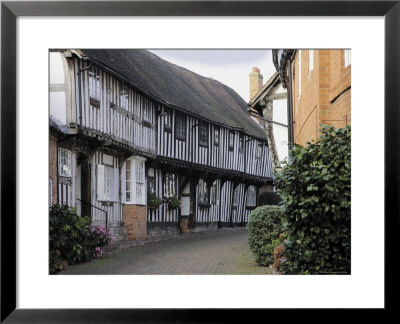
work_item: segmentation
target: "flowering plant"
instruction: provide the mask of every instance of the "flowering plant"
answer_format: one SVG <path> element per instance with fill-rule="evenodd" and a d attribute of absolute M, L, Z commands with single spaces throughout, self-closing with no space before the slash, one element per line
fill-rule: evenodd
<path fill-rule="evenodd" d="M 169 197 L 164 200 L 168 203 L 169 208 L 174 209 L 175 209 L 181 206 L 181 202 L 177 197 L 176 195 L 173 195 Z"/>
<path fill-rule="evenodd" d="M 158 208 L 162 203 L 162 199 L 155 194 L 154 192 L 149 191 L 148 194 L 148 206 L 153 207 L 154 207 Z"/>
<path fill-rule="evenodd" d="M 98 258 L 104 256 L 105 252 L 102 248 L 106 246 L 114 243 L 115 241 L 111 231 L 107 230 L 104 226 L 100 225 L 91 225 L 90 228 L 89 239 L 90 245 L 92 249 L 92 254 L 94 258 Z"/>

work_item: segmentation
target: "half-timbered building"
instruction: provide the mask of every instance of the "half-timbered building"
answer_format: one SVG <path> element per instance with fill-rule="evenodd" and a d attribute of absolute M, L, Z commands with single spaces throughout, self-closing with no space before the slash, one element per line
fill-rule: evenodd
<path fill-rule="evenodd" d="M 232 89 L 219 82 L 170 63 L 145 50 L 124 50 L 85 49 L 81 50 L 50 50 L 50 113 L 59 124 L 66 127 L 67 133 L 58 143 L 58 176 L 68 188 L 68 205 L 77 208 L 78 213 L 90 216 L 92 222 L 104 224 L 113 231 L 117 239 L 140 239 L 161 234 L 197 231 L 225 226 L 245 225 L 249 214 L 257 204 L 257 192 L 260 187 L 271 183 L 273 175 L 266 134 L 248 115 L 246 102 Z M 163 201 L 158 208 L 148 205 L 148 195 L 159 197 Z M 58 196 L 63 187 L 58 184 Z M 181 206 L 172 203 L 178 200 Z"/>

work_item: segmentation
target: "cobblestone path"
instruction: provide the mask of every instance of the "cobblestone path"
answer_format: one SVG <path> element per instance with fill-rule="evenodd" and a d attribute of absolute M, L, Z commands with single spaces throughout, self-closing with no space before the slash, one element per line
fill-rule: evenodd
<path fill-rule="evenodd" d="M 116 251 L 104 258 L 69 267 L 59 274 L 179 274 L 183 275 L 190 274 L 271 274 L 269 268 L 258 266 L 253 259 L 247 243 L 247 233 L 245 229 L 224 232 L 196 233 L 182 239 L 173 239 L 129 248 L 122 251 Z"/>

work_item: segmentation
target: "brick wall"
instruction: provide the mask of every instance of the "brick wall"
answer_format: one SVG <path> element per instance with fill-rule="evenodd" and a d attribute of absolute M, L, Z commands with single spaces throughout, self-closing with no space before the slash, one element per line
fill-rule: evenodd
<path fill-rule="evenodd" d="M 293 100 L 294 140 L 296 144 L 304 145 L 309 141 L 317 139 L 319 132 L 319 127 L 320 123 L 333 125 L 336 127 L 344 127 L 345 124 L 351 124 L 351 65 L 344 67 L 344 50 L 314 50 L 314 67 L 309 74 L 309 50 L 302 50 L 301 57 L 301 94 L 299 97 L 299 53 L 297 50 L 292 66 L 292 74 L 293 80 L 292 84 Z"/>
<path fill-rule="evenodd" d="M 123 204 L 123 213 L 124 221 L 127 231 L 127 236 L 129 240 L 134 240 L 145 239 L 147 236 L 147 229 L 146 210 L 146 206 L 139 205 Z"/>
<path fill-rule="evenodd" d="M 57 189 L 58 185 L 57 172 L 57 138 L 54 134 L 50 133 L 49 136 L 49 176 L 52 180 L 53 182 L 52 195 L 52 204 L 58 203 L 57 202 Z"/>

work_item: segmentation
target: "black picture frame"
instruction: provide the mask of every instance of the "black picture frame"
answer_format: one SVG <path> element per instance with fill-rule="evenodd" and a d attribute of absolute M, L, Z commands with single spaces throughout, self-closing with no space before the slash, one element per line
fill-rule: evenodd
<path fill-rule="evenodd" d="M 394 263 L 399 255 L 395 238 L 399 238 L 399 218 L 400 196 L 398 187 L 400 144 L 399 138 L 400 78 L 400 0 L 390 1 L 166 1 L 91 2 L 29 1 L 2 1 L 1 6 L 1 322 L 10 323 L 108 323 L 113 322 L 122 323 L 133 322 L 137 323 L 160 322 L 188 323 L 207 322 L 235 322 L 239 314 L 254 318 L 266 316 L 265 310 L 230 310 L 216 309 L 212 310 L 164 309 L 100 309 L 16 309 L 16 175 L 16 53 L 16 17 L 21 16 L 385 16 L 385 194 L 385 311 L 393 310 L 397 307 L 396 298 L 399 280 Z M 374 267 L 372 255 L 370 268 Z M 375 131 L 371 125 L 371 134 Z"/>

